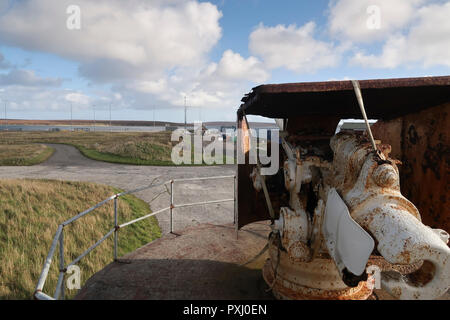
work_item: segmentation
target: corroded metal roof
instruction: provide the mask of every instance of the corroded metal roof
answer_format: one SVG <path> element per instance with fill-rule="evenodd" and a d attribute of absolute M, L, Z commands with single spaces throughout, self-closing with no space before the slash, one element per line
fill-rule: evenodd
<path fill-rule="evenodd" d="M 361 118 L 360 110 L 355 95 L 351 81 L 327 81 L 325 82 L 312 82 L 262 85 L 255 88 L 242 99 L 243 103 L 240 107 L 238 112 L 247 114 L 263 116 L 271 118 L 284 118 L 307 115 L 334 115 L 343 118 Z M 415 112 L 450 101 L 450 76 L 365 80 L 359 81 L 367 113 L 370 118 L 379 119 L 389 119 Z"/>

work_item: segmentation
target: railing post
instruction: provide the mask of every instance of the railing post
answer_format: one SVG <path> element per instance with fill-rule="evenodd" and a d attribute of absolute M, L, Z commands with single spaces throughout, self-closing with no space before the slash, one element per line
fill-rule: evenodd
<path fill-rule="evenodd" d="M 117 201 L 118 197 L 116 196 L 114 199 L 114 229 L 115 227 L 114 236 L 114 261 L 117 261 L 117 256 L 118 238 L 118 225 L 117 206 Z"/>
<path fill-rule="evenodd" d="M 170 185 L 170 233 L 173 233 L 173 217 L 174 199 L 174 180 L 171 180 Z"/>
<path fill-rule="evenodd" d="M 61 272 L 65 273 L 65 269 L 64 252 L 64 229 L 63 227 L 60 237 L 60 241 L 59 245 L 60 253 L 60 272 Z M 60 295 L 62 300 L 66 299 L 65 298 L 65 286 L 64 275 L 62 278 L 61 290 Z"/>

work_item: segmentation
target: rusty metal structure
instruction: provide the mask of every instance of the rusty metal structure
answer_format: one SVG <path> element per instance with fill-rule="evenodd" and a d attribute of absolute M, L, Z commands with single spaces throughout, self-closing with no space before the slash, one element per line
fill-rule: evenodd
<path fill-rule="evenodd" d="M 371 295 L 375 282 L 380 281 L 383 289 L 399 299 L 434 299 L 445 293 L 450 288 L 450 250 L 448 246 L 450 217 L 446 204 L 449 191 L 448 166 L 450 162 L 449 142 L 450 76 L 439 77 L 369 80 L 358 81 L 358 91 L 351 81 L 341 81 L 264 85 L 255 88 L 242 99 L 243 103 L 238 111 L 239 145 L 248 160 L 251 143 L 246 115 L 258 115 L 276 119 L 280 126 L 280 170 L 273 176 L 262 176 L 260 165 L 238 164 L 236 227 L 240 228 L 249 223 L 262 220 L 272 220 L 272 232 L 269 238 L 269 257 L 263 269 L 263 277 L 278 299 L 366 299 Z M 361 119 L 361 112 L 379 121 L 365 132 L 346 131 L 335 134 L 337 124 L 342 119 L 354 118 Z M 358 108 L 358 93 L 363 96 L 365 108 Z M 379 275 L 373 273 L 374 269 L 380 271 Z"/>

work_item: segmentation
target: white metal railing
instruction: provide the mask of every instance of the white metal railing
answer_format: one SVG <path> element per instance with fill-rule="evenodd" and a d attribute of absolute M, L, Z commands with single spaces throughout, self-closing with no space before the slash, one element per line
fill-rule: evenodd
<path fill-rule="evenodd" d="M 65 293 L 65 288 L 64 277 L 69 267 L 75 265 L 104 241 L 114 234 L 114 261 L 117 261 L 118 232 L 120 229 L 165 211 L 169 209 L 170 215 L 170 233 L 173 233 L 173 209 L 192 206 L 221 203 L 234 201 L 234 217 L 236 217 L 236 175 L 230 176 L 221 176 L 180 179 L 176 179 L 156 184 L 152 184 L 129 191 L 120 193 L 112 196 L 71 218 L 59 225 L 52 242 L 38 281 L 34 294 L 34 298 L 38 300 L 53 300 L 64 299 Z M 99 240 L 66 266 L 64 259 L 64 227 L 70 224 L 100 207 L 109 202 L 114 200 L 114 227 L 109 231 Z M 170 184 L 170 206 L 125 223 L 118 225 L 118 219 L 117 202 L 119 198 L 125 195 L 134 193 L 165 185 Z M 234 197 L 230 199 L 217 200 L 174 205 L 174 182 L 181 182 L 220 179 L 225 179 L 228 178 L 234 178 Z M 43 290 L 50 268 L 56 250 L 59 244 L 59 275 L 54 295 L 52 297 L 44 293 Z"/>

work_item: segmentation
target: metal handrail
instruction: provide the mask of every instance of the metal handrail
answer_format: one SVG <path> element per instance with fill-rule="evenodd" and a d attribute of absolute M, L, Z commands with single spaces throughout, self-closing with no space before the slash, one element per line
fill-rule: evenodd
<path fill-rule="evenodd" d="M 64 276 L 70 266 L 74 266 L 77 263 L 114 233 L 114 261 L 117 261 L 118 230 L 122 228 L 148 218 L 164 211 L 170 210 L 170 233 L 173 233 L 173 209 L 177 208 L 201 205 L 221 203 L 234 201 L 236 211 L 236 175 L 230 176 L 201 177 L 195 178 L 175 179 L 161 183 L 148 185 L 129 191 L 116 194 L 100 202 L 94 206 L 65 221 L 59 225 L 52 242 L 50 249 L 39 277 L 37 285 L 33 297 L 38 300 L 57 300 L 61 297 L 64 298 L 65 291 Z M 71 262 L 65 268 L 64 255 L 64 227 L 74 222 L 112 200 L 114 200 L 114 228 L 112 229 L 99 240 Z M 122 224 L 118 226 L 117 211 L 117 201 L 120 197 L 160 186 L 165 185 L 170 183 L 170 206 L 159 210 Z M 174 203 L 174 182 L 181 182 L 220 179 L 226 178 L 234 178 L 234 199 L 229 199 L 217 200 L 176 205 Z M 59 243 L 59 265 L 59 275 L 55 291 L 54 296 L 52 297 L 44 293 L 43 290 L 58 243 Z"/>

